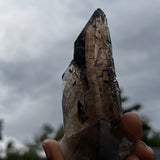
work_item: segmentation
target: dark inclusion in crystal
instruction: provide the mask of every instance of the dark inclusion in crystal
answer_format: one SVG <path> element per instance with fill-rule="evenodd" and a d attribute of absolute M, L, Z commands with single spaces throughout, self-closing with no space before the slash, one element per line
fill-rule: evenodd
<path fill-rule="evenodd" d="M 101 9 L 97 9 L 92 16 L 76 40 L 74 46 L 74 58 L 63 75 L 63 79 L 64 87 L 62 104 L 63 108 L 64 130 L 65 134 L 61 144 L 62 149 L 65 160 L 121 160 L 130 154 L 133 148 L 133 144 L 124 136 L 119 125 L 119 122 L 121 118 L 121 104 L 120 91 L 115 71 L 114 62 L 112 56 L 112 48 L 109 30 L 108 28 L 106 16 Z"/>

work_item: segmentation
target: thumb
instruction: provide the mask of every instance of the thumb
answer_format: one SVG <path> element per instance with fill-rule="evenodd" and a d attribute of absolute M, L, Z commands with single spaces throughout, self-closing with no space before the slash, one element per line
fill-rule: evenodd
<path fill-rule="evenodd" d="M 50 139 L 48 139 L 44 141 L 42 145 L 45 152 L 46 156 L 48 160 L 64 160 L 62 153 L 62 151 L 60 147 L 60 146 L 57 141 Z"/>

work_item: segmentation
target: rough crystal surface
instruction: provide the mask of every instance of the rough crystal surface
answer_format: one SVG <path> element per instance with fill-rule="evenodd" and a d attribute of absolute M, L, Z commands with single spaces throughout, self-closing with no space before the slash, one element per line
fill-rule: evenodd
<path fill-rule="evenodd" d="M 129 155 L 134 145 L 125 138 L 119 126 L 119 122 L 121 118 L 121 102 L 119 85 L 116 77 L 114 63 L 112 55 L 112 47 L 109 30 L 106 17 L 102 10 L 97 9 L 92 16 L 76 40 L 74 46 L 74 57 L 63 76 L 62 76 L 64 84 L 63 96 L 62 103 L 63 109 L 64 129 L 65 135 L 62 141 L 62 148 L 65 160 L 104 160 L 121 160 L 128 155 Z"/>

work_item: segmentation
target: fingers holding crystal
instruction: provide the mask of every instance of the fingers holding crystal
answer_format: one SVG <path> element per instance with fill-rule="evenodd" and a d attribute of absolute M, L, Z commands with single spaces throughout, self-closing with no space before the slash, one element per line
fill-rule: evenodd
<path fill-rule="evenodd" d="M 155 160 L 155 157 L 152 149 L 149 147 L 143 142 L 139 140 L 137 141 L 136 142 L 133 150 L 133 154 L 135 154 L 142 160 Z"/>
<path fill-rule="evenodd" d="M 132 153 L 132 155 L 128 157 L 127 158 L 126 160 L 135 160 L 139 158 L 139 159 L 144 160 L 154 160 L 155 158 L 154 154 L 151 148 L 147 146 L 144 142 L 140 141 L 140 140 L 142 136 L 142 125 L 140 119 L 140 117 L 135 113 L 130 113 L 132 112 L 124 114 L 121 120 L 120 124 L 123 131 L 127 138 L 133 142 L 134 142 L 134 147 Z"/>
<path fill-rule="evenodd" d="M 135 113 L 130 113 L 132 112 L 124 114 L 122 118 L 121 117 L 121 121 L 120 124 L 122 129 L 124 133 L 128 139 L 134 142 L 137 140 L 141 139 L 142 135 L 142 126 L 139 116 Z"/>

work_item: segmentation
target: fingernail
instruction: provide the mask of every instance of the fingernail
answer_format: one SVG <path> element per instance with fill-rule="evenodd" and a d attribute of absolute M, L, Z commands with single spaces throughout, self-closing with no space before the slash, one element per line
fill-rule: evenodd
<path fill-rule="evenodd" d="M 48 152 L 47 146 L 43 143 L 42 145 L 45 152 L 46 156 L 48 160 L 51 160 L 51 156 L 49 150 Z"/>
<path fill-rule="evenodd" d="M 132 155 L 128 157 L 124 160 L 140 160 L 136 155 Z"/>

